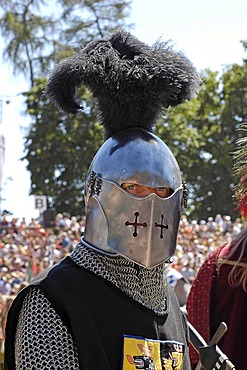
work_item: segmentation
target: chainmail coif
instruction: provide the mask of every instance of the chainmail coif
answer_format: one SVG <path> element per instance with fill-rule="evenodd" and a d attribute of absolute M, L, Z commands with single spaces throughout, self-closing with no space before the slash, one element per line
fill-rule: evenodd
<path fill-rule="evenodd" d="M 162 315 L 168 312 L 169 306 L 167 290 L 169 285 L 164 277 L 164 265 L 162 264 L 156 267 L 149 269 L 139 266 L 132 262 L 120 256 L 112 257 L 97 252 L 79 243 L 71 255 L 72 260 L 79 265 L 104 278 L 112 283 L 130 297 L 156 313 Z"/>
<path fill-rule="evenodd" d="M 33 287 L 26 296 L 19 317 L 16 334 L 15 349 L 16 370 L 36 370 L 40 369 L 45 370 L 79 370 L 78 352 L 71 335 L 56 312 L 51 305 L 49 301 L 38 287 Z M 150 269 L 140 267 L 122 257 L 109 257 L 84 246 L 79 243 L 71 255 L 72 260 L 79 265 L 104 278 L 115 285 L 130 297 L 152 310 L 158 314 L 165 314 L 168 310 L 167 283 L 163 276 L 163 265 Z"/>

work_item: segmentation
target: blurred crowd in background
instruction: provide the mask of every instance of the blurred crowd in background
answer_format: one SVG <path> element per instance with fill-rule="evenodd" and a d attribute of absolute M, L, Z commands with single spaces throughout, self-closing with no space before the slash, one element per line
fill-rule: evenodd
<path fill-rule="evenodd" d="M 36 220 L 32 218 L 30 222 L 26 222 L 25 218 L 21 219 L 10 218 L 9 216 L 3 217 L 0 222 L 0 320 L 1 324 L 0 339 L 4 336 L 4 331 L 6 315 L 8 309 L 17 292 L 30 282 L 31 279 L 46 268 L 50 267 L 70 253 L 78 243 L 84 231 L 85 217 L 80 220 L 68 214 L 64 214 L 58 213 L 55 218 L 55 223 L 53 227 L 45 227 Z M 240 218 L 232 220 L 230 216 L 217 214 L 215 218 L 211 217 L 206 220 L 197 221 L 195 220 L 189 222 L 185 215 L 182 216 L 178 235 L 176 252 L 172 259 L 171 266 L 182 274 L 191 284 L 198 270 L 209 253 L 219 246 L 229 242 L 242 230 L 243 224 Z"/>

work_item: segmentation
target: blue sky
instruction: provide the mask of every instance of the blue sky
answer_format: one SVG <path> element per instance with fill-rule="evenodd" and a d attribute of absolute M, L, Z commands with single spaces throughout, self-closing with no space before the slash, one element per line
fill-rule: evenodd
<path fill-rule="evenodd" d="M 223 64 L 230 64 L 234 62 L 241 62 L 243 55 L 244 55 L 240 40 L 247 39 L 247 28 L 246 24 L 247 14 L 247 1 L 243 0 L 230 1 L 228 0 L 208 0 L 206 3 L 199 0 L 179 0 L 175 1 L 159 0 L 154 0 L 147 3 L 150 5 L 144 6 L 145 1 L 139 0 L 134 0 L 132 8 L 132 13 L 131 20 L 136 24 L 135 35 L 150 44 L 160 37 L 164 40 L 173 40 L 176 48 L 185 52 L 197 68 L 202 69 L 209 67 L 212 69 L 218 70 Z"/>
<path fill-rule="evenodd" d="M 209 68 L 213 70 L 221 70 L 225 64 L 240 63 L 245 55 L 240 40 L 247 39 L 247 0 L 241 0 L 210 0 L 203 2 L 196 0 L 179 0 L 175 1 L 167 0 L 154 0 L 147 2 L 143 0 L 133 0 L 130 23 L 134 23 L 133 34 L 148 44 L 152 44 L 159 38 L 173 41 L 175 49 L 183 51 L 191 60 L 198 70 Z M 0 58 L 1 77 L 0 94 L 0 99 L 7 96 L 11 97 L 10 104 L 3 103 L 2 122 L 0 129 L 4 132 L 6 141 L 6 153 L 2 191 L 2 197 L 6 199 L 1 203 L 1 209 L 6 209 L 14 212 L 14 216 L 20 218 L 24 215 L 27 219 L 38 216 L 38 212 L 34 207 L 34 198 L 28 196 L 30 185 L 29 175 L 25 169 L 25 163 L 20 163 L 19 158 L 23 156 L 23 131 L 20 127 L 28 127 L 29 122 L 27 117 L 22 116 L 23 100 L 19 94 L 29 87 L 23 77 L 14 77 L 11 68 L 2 63 L 2 58 Z M 0 40 L 0 51 L 3 46 L 3 40 Z M 8 177 L 12 177 L 13 181 L 7 181 Z"/>

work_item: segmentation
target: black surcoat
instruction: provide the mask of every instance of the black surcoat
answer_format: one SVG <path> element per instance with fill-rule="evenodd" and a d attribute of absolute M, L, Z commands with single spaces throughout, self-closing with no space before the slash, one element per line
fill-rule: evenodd
<path fill-rule="evenodd" d="M 80 368 L 84 370 L 121 370 L 125 359 L 123 349 L 124 338 L 145 338 L 156 341 L 178 342 L 184 344 L 183 365 L 182 369 L 186 370 L 190 369 L 188 353 L 188 339 L 186 335 L 185 321 L 173 291 L 169 288 L 169 298 L 170 306 L 169 313 L 164 315 L 158 315 L 151 310 L 129 297 L 111 283 L 73 262 L 70 257 L 66 257 L 62 262 L 40 275 L 28 287 L 21 291 L 13 303 L 9 311 L 6 330 L 5 355 L 5 370 L 15 370 L 14 342 L 19 313 L 24 299 L 28 291 L 33 285 L 37 285 L 43 292 L 68 329 L 72 336 L 78 351 Z M 133 356 L 133 369 L 143 367 L 136 367 L 136 361 L 143 361 L 137 356 Z"/>

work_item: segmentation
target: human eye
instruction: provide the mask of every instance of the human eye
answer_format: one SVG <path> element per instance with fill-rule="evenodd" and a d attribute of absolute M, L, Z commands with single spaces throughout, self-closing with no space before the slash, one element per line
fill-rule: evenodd
<path fill-rule="evenodd" d="M 123 189 L 127 191 L 131 191 L 135 190 L 136 186 L 135 184 L 131 183 L 124 183 L 121 185 Z"/>
<path fill-rule="evenodd" d="M 129 185 L 124 189 L 127 190 L 125 189 L 130 190 L 135 190 L 136 187 L 133 183 L 132 185 Z"/>
<path fill-rule="evenodd" d="M 129 193 L 135 196 L 139 196 L 142 195 L 142 187 L 140 185 L 133 183 L 124 183 L 121 185 L 124 190 Z"/>
<path fill-rule="evenodd" d="M 172 193 L 170 188 L 168 187 L 159 187 L 155 188 L 155 193 L 160 197 L 165 198 L 170 196 L 171 194 Z"/>

